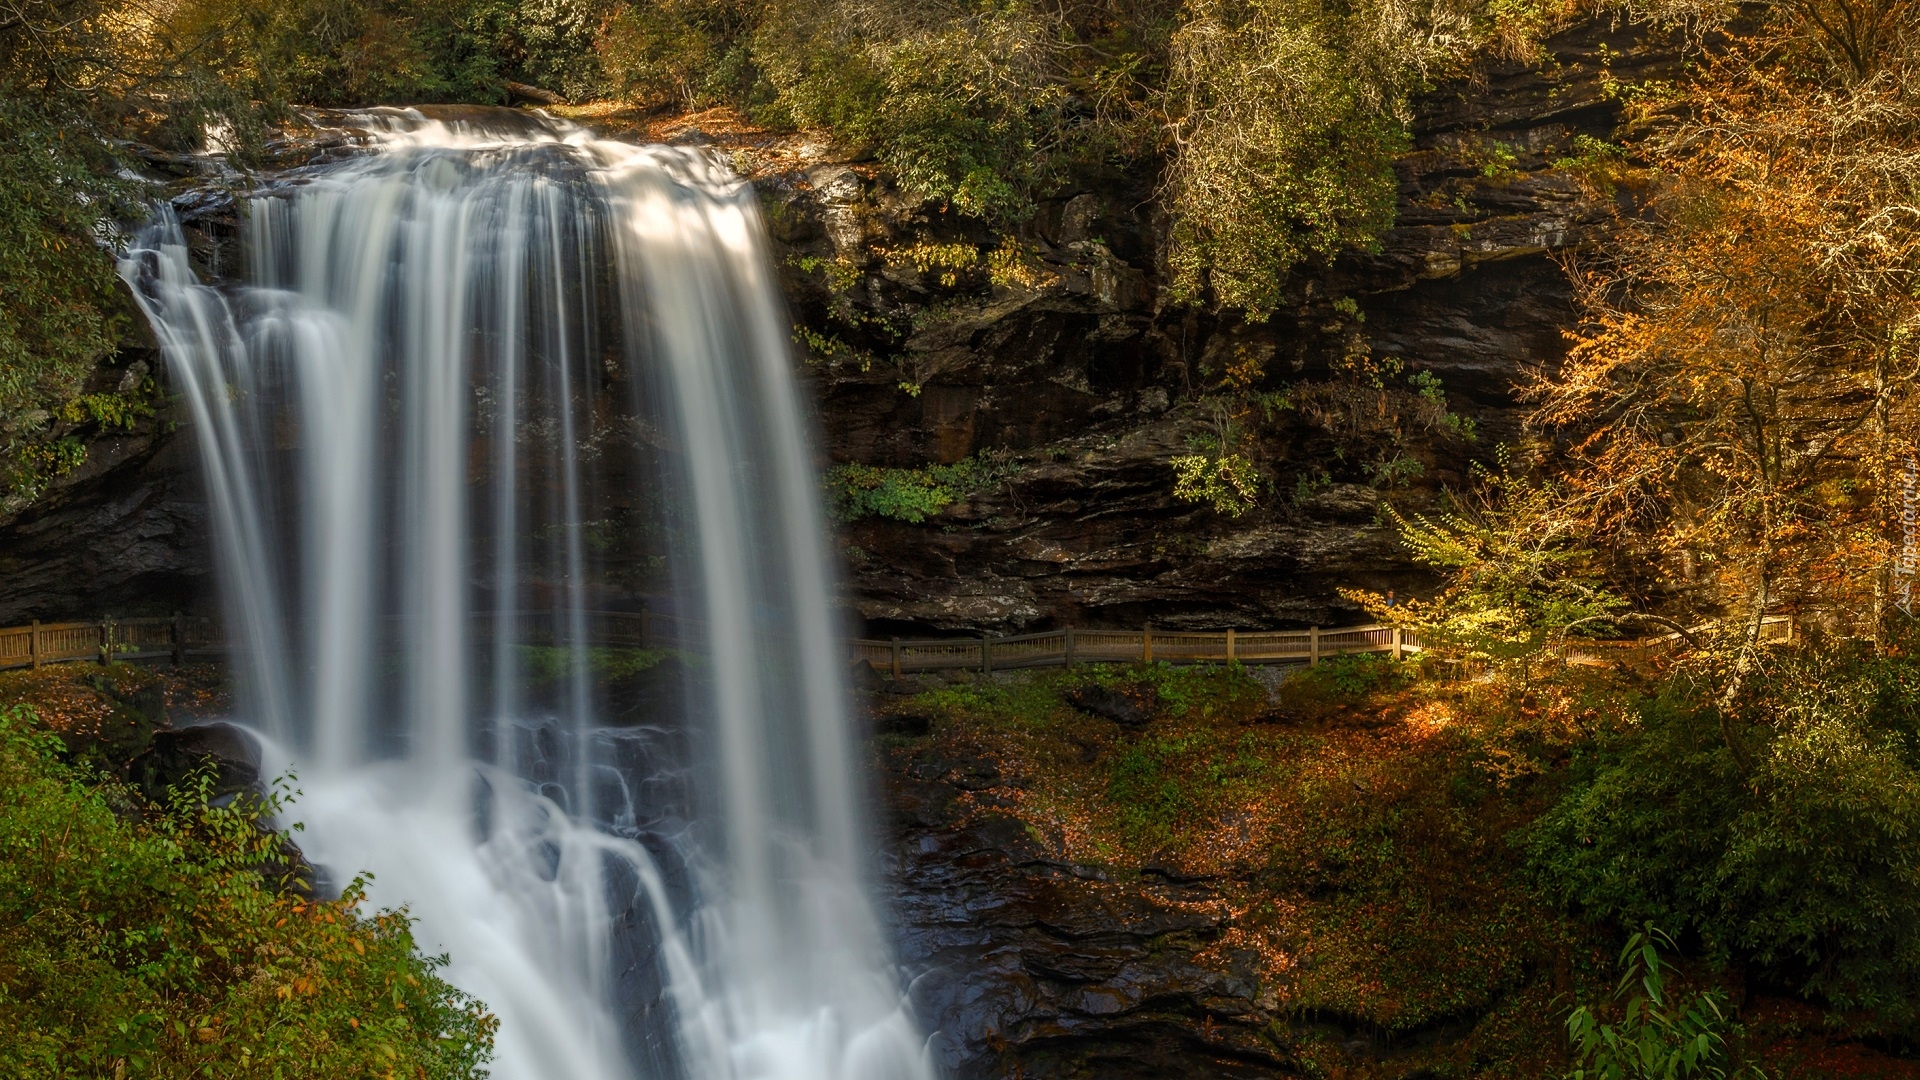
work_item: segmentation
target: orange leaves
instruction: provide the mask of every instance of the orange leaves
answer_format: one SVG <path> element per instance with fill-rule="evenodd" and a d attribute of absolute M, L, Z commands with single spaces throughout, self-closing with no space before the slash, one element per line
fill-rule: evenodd
<path fill-rule="evenodd" d="M 1824 84 L 1758 47 L 1735 47 L 1709 64 L 1681 101 L 1687 111 L 1642 148 L 1657 166 L 1644 217 L 1623 222 L 1606 251 L 1573 272 L 1585 318 L 1563 363 L 1535 374 L 1526 388 L 1535 428 L 1552 437 L 1579 510 L 1592 530 L 1624 551 L 1681 550 L 1710 568 L 1707 578 L 1676 583 L 1710 611 L 1731 603 L 1856 607 L 1885 561 L 1887 461 L 1920 439 L 1920 350 L 1920 214 L 1902 210 L 1920 202 L 1920 104 L 1908 79 Z M 1817 569 L 1842 565 L 1859 570 L 1850 576 Z"/>

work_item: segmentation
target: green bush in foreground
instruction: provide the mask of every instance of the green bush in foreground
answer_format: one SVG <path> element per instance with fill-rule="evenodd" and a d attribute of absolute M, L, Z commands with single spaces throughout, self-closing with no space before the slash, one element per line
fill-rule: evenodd
<path fill-rule="evenodd" d="M 1577 752 L 1570 789 L 1533 831 L 1532 864 L 1548 889 L 1592 916 L 1632 924 L 1652 920 L 1699 939 L 1715 958 L 1745 960 L 1762 980 L 1844 1010 L 1866 1010 L 1881 1029 L 1912 1032 L 1920 1022 L 1920 836 L 1920 664 L 1908 656 L 1877 657 L 1846 643 L 1775 658 L 1730 724 L 1681 682 L 1641 704 L 1628 729 Z"/>
<path fill-rule="evenodd" d="M 339 901 L 308 901 L 272 888 L 262 869 L 279 865 L 282 836 L 259 827 L 271 804 L 207 805 L 207 779 L 177 793 L 164 809 L 145 804 L 128 788 L 61 763 L 58 740 L 35 729 L 27 709 L 0 711 L 0 1077 L 21 1080 L 77 1077 L 406 1078 L 425 1080 L 484 1077 L 496 1020 L 434 973 L 445 958 L 422 958 L 403 911 L 362 916 L 358 881 Z"/>
<path fill-rule="evenodd" d="M 1674 944 L 1665 934 L 1650 924 L 1630 938 L 1620 957 L 1621 976 L 1613 995 L 1622 1006 L 1616 1022 L 1605 1022 L 1587 1005 L 1575 1007 L 1566 1024 L 1579 1067 L 1566 1074 L 1566 1080 L 1681 1080 L 1687 1078 L 1765 1077 L 1758 1069 L 1746 1068 L 1730 1074 L 1725 1067 L 1729 1059 L 1728 1032 L 1737 1032 L 1726 993 L 1718 988 L 1692 993 L 1671 992 L 1660 947 Z"/>

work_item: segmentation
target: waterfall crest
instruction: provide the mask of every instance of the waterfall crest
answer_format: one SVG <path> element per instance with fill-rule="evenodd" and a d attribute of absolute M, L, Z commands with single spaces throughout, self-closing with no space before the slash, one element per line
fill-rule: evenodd
<path fill-rule="evenodd" d="M 502 1018 L 495 1075 L 504 1079 L 915 1080 L 934 1075 L 899 988 L 868 892 L 865 834 L 816 478 L 753 190 L 707 154 L 600 140 L 569 124 L 513 113 L 374 110 L 354 117 L 370 153 L 300 171 L 250 199 L 247 283 L 218 290 L 195 278 L 181 229 L 165 212 L 131 246 L 121 268 L 155 331 L 202 448 L 243 716 L 273 758 L 297 769 L 303 848 L 333 878 L 371 870 L 374 903 L 410 906 L 423 947 L 451 955 L 447 976 Z M 643 600 L 674 634 L 645 648 L 608 646 L 605 611 L 633 615 Z M 626 678 L 652 678 L 642 706 L 618 689 Z"/>

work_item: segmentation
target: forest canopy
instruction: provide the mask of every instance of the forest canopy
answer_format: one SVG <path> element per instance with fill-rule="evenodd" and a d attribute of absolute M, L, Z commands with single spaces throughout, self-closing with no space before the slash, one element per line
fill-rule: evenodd
<path fill-rule="evenodd" d="M 210 130 L 240 149 L 287 105 L 358 106 L 404 102 L 507 103 L 510 85 L 534 86 L 571 100 L 620 97 L 653 109 L 731 106 L 767 125 L 826 130 L 886 164 L 907 191 L 1002 225 L 1022 221 L 1039 193 L 1086 169 L 1157 169 L 1173 223 L 1173 287 L 1179 299 L 1267 312 L 1288 266 L 1370 240 L 1392 221 L 1392 155 L 1403 143 L 1407 95 L 1486 48 L 1512 50 L 1564 15 L 1552 0 L 1195 0 L 1099 0 L 1069 3 L 905 4 L 899 0 L 384 0 L 370 4 L 339 0 L 19 0 L 0 9 L 0 214 L 0 285 L 11 298 L 0 318 L 0 423 L 12 437 L 47 428 L 125 331 L 128 319 L 96 240 L 139 192 L 125 177 L 133 142 L 175 151 L 199 149 Z"/>
<path fill-rule="evenodd" d="M 1392 156 L 1404 145 L 1408 96 L 1484 52 L 1523 53 L 1578 0 L 1077 0 L 1073 2 L 907 3 L 902 0 L 287 0 L 20 0 L 0 8 L 0 282 L 9 302 L 0 311 L 0 498 L 17 507 L 84 454 L 75 426 L 127 424 L 142 411 L 142 387 L 88 383 L 132 325 L 103 249 L 148 193 L 137 175 L 140 154 L 201 150 L 212 133 L 242 166 L 261 132 L 291 104 L 507 103 L 516 87 L 570 100 L 619 98 L 653 110 L 728 106 L 767 126 L 824 130 L 887 166 L 905 191 L 1005 228 L 1026 219 L 1038 198 L 1076 176 L 1136 173 L 1157 186 L 1171 219 L 1170 282 L 1175 301 L 1238 308 L 1259 319 L 1275 305 L 1280 278 L 1296 264 L 1370 242 L 1393 220 Z"/>

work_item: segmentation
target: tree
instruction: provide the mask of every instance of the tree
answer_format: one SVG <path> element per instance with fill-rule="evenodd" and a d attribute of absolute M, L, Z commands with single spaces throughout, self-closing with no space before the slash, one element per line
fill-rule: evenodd
<path fill-rule="evenodd" d="M 1449 576 L 1446 586 L 1436 597 L 1389 606 L 1378 594 L 1355 592 L 1349 595 L 1382 620 L 1416 628 L 1427 648 L 1511 670 L 1525 687 L 1542 655 L 1571 635 L 1599 636 L 1640 619 L 1605 580 L 1593 550 L 1583 542 L 1584 524 L 1569 511 L 1562 487 L 1533 478 L 1513 468 L 1503 450 L 1497 469 L 1480 471 L 1476 487 L 1445 513 L 1405 515 L 1387 508 L 1414 559 Z"/>
<path fill-rule="evenodd" d="M 1642 149 L 1652 163 L 1644 215 L 1623 223 L 1601 258 L 1573 268 L 1585 319 L 1563 364 L 1537 372 L 1527 387 L 1534 428 L 1556 438 L 1574 506 L 1594 536 L 1626 552 L 1663 551 L 1706 569 L 1703 607 L 1737 615 L 1739 631 L 1721 703 L 1732 704 L 1755 663 L 1765 611 L 1785 602 L 1845 624 L 1870 623 L 1888 559 L 1889 462 L 1915 447 L 1920 349 L 1920 61 L 1909 40 L 1876 39 L 1885 51 L 1857 65 L 1805 61 L 1848 51 L 1833 47 L 1812 4 L 1782 4 L 1773 28 L 1709 63 L 1699 83 L 1662 107 L 1669 122 Z"/>

